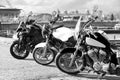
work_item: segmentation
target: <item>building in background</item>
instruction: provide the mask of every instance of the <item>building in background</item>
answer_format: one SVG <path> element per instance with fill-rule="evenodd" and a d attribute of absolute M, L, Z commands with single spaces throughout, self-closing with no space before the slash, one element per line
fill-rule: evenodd
<path fill-rule="evenodd" d="M 15 20 L 13 19 L 16 19 L 19 15 L 21 11 L 21 9 L 14 8 L 8 0 L 1 0 L 0 5 L 0 22 L 10 22 Z"/>
<path fill-rule="evenodd" d="M 6 22 L 13 20 L 18 17 L 20 13 L 20 9 L 12 8 L 0 8 L 0 21 L 3 22 L 8 21 Z"/>

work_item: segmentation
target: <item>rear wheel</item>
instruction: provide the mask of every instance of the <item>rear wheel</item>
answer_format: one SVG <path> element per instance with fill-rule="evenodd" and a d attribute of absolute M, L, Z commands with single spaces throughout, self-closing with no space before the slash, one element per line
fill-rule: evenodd
<path fill-rule="evenodd" d="M 73 62 L 72 66 L 69 66 L 72 59 L 72 58 L 74 51 L 72 52 L 68 51 L 70 52 L 65 52 L 62 54 L 57 55 L 56 60 L 56 65 L 61 71 L 66 73 L 69 74 L 76 74 L 80 72 L 79 69 L 82 63 L 82 59 L 81 61 L 80 57 L 76 57 L 74 62 Z"/>
<path fill-rule="evenodd" d="M 53 62 L 55 58 L 56 55 L 54 51 L 48 48 L 45 54 L 45 57 L 43 57 L 44 47 L 38 47 L 40 48 L 36 48 L 33 52 L 33 57 L 34 59 L 38 64 L 47 65 Z"/>

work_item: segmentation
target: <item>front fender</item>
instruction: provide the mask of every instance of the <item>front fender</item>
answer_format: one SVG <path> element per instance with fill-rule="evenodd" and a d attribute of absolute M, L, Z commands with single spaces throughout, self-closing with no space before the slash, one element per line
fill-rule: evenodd
<path fill-rule="evenodd" d="M 38 48 L 47 46 L 46 45 L 46 43 L 44 42 L 37 44 L 33 50 L 32 53 L 34 53 L 34 51 Z"/>
<path fill-rule="evenodd" d="M 47 43 L 43 42 L 38 44 L 35 46 L 35 49 L 41 47 L 45 47 L 47 45 L 45 44 Z"/>
<path fill-rule="evenodd" d="M 19 44 L 19 40 L 14 40 L 12 44 L 16 44 L 15 43 Z"/>
<path fill-rule="evenodd" d="M 19 39 L 17 35 L 18 35 L 18 33 L 14 33 L 16 34 L 13 34 L 12 38 L 15 40 L 18 40 Z"/>

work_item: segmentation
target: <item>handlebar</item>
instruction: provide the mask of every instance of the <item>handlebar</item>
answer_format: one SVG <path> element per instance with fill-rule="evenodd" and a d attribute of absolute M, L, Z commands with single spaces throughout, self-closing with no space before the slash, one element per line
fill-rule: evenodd
<path fill-rule="evenodd" d="M 25 25 L 26 23 L 29 19 L 29 17 L 31 17 L 33 13 L 31 12 L 29 12 L 24 21 Z"/>
<path fill-rule="evenodd" d="M 92 24 L 98 17 L 97 15 L 95 18 L 91 18 L 90 20 L 85 23 L 84 28 L 84 29 L 88 26 Z"/>
<path fill-rule="evenodd" d="M 63 27 L 65 25 L 60 25 L 58 26 L 50 29 L 53 30 Z"/>
<path fill-rule="evenodd" d="M 80 35 L 82 33 L 86 32 L 85 28 L 88 26 L 89 26 L 99 17 L 95 17 L 93 18 L 92 18 L 85 23 L 85 25 L 83 25 L 83 26 L 80 30 L 78 35 Z"/>
<path fill-rule="evenodd" d="M 59 19 L 60 15 L 58 13 L 57 15 L 51 22 L 50 20 L 50 24 L 55 24 L 58 19 Z"/>

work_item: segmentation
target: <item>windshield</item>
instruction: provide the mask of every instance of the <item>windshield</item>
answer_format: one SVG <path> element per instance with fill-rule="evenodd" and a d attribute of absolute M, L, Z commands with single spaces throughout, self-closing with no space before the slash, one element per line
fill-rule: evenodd
<path fill-rule="evenodd" d="M 26 24 L 25 26 L 24 22 L 20 22 L 16 31 L 17 32 L 22 30 L 26 28 Z"/>
<path fill-rule="evenodd" d="M 81 20 L 82 19 L 82 16 L 78 20 L 75 28 L 75 38 L 78 39 L 78 37 L 81 31 L 84 31 L 88 27 L 90 26 L 90 29 L 92 29 L 91 27 L 93 26 L 90 26 L 92 22 L 93 23 L 98 18 L 97 16 L 96 17 L 93 17 L 86 22 L 85 22 L 85 24 L 81 25 L 81 22 L 83 22 Z"/>
<path fill-rule="evenodd" d="M 80 17 L 79 18 L 75 27 L 75 39 L 77 39 L 80 31 L 82 27 L 81 26 L 81 22 L 82 16 Z"/>

